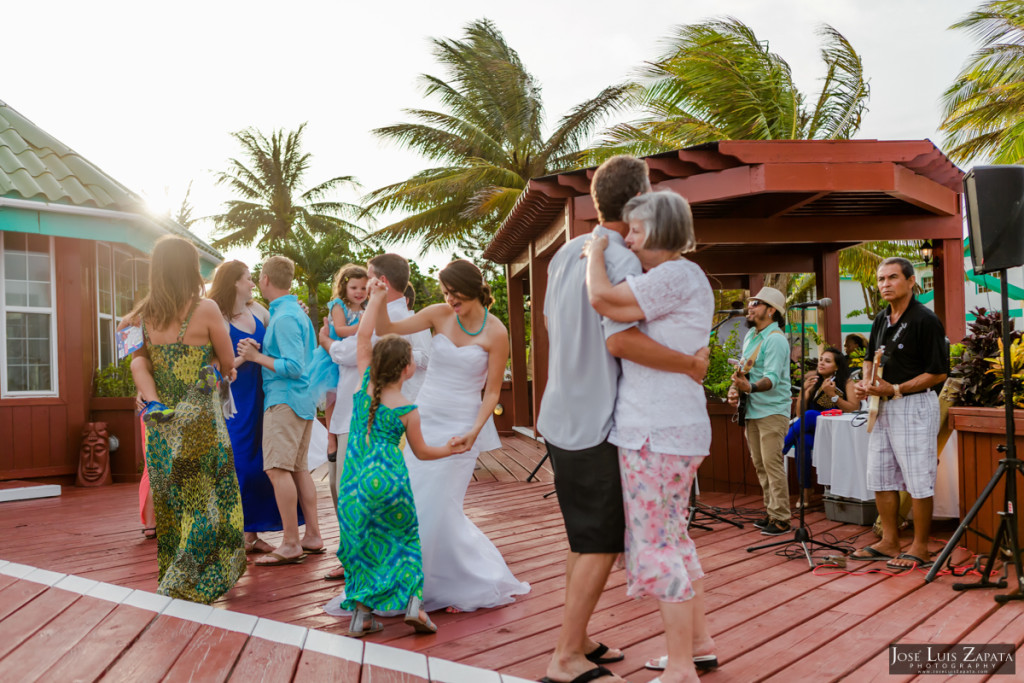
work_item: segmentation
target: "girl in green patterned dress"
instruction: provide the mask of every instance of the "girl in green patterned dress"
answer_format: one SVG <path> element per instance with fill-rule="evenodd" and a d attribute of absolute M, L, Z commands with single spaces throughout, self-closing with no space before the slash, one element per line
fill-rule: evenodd
<path fill-rule="evenodd" d="M 214 354 L 229 381 L 235 376 L 231 343 L 216 302 L 201 297 L 204 291 L 196 246 L 182 238 L 168 236 L 158 240 L 151 257 L 149 293 L 128 317 L 142 327 L 145 346 L 135 353 L 151 362 L 157 396 L 146 396 L 149 387 L 139 386 L 145 400 L 158 401 L 174 409 L 173 416 L 167 422 L 151 424 L 147 431 L 146 457 L 156 511 L 159 594 L 209 604 L 229 590 L 245 569 L 242 508 L 231 448 L 219 399 L 212 391 L 216 377 L 211 366 Z"/>
<path fill-rule="evenodd" d="M 435 633 L 436 627 L 420 607 L 424 578 L 416 510 L 400 443 L 404 432 L 415 455 L 421 459 L 436 459 L 467 450 L 464 441 L 454 436 L 445 446 L 433 447 L 424 444 L 418 411 L 401 393 L 402 385 L 416 370 L 409 341 L 396 335 L 385 335 L 374 346 L 370 340 L 387 292 L 386 286 L 376 280 L 370 280 L 371 301 L 357 334 L 357 362 L 364 382 L 354 397 L 348 444 L 338 493 L 338 515 L 341 540 L 338 555 L 346 570 L 346 598 L 341 606 L 352 613 L 348 636 L 360 637 L 384 628 L 371 614 L 405 610 L 405 621 L 418 632 Z M 321 342 L 330 341 L 327 318 L 320 332 Z"/>

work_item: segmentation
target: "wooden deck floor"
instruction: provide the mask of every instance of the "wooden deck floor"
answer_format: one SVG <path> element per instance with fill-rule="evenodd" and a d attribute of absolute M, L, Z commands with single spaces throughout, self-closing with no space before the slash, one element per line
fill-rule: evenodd
<path fill-rule="evenodd" d="M 707 581 L 709 622 L 722 666 L 701 677 L 708 682 L 889 680 L 886 652 L 890 643 L 1024 643 L 1024 603 L 996 604 L 993 591 L 953 592 L 949 575 L 925 585 L 923 571 L 894 576 L 882 571 L 883 564 L 854 566 L 849 571 L 809 570 L 807 562 L 769 550 L 747 552 L 746 547 L 768 541 L 748 524 L 742 530 L 716 522 L 712 531 L 694 531 Z M 508 607 L 465 614 L 434 614 L 441 631 L 432 636 L 415 636 L 398 620 L 387 620 L 387 628 L 366 640 L 529 680 L 542 676 L 561 622 L 566 542 L 556 499 L 542 497 L 551 487 L 547 482 L 519 482 L 543 453 L 535 443 L 515 436 L 499 451 L 486 455 L 465 500 L 467 513 L 501 550 L 516 576 L 532 584 L 532 592 Z M 65 488 L 62 497 L 0 504 L 0 559 L 144 591 L 156 590 L 155 544 L 141 539 L 134 486 L 116 485 L 98 489 Z M 320 578 L 336 564 L 332 555 L 308 557 L 302 565 L 250 569 L 215 607 L 333 634 L 343 633 L 346 623 L 321 611 L 339 587 Z M 5 645 L 5 634 L 25 632 L 27 622 L 42 634 L 47 621 L 25 617 L 27 605 L 52 609 L 51 622 L 75 625 L 61 640 L 64 655 L 79 641 L 88 642 L 110 615 L 87 600 L 74 602 L 78 611 L 57 619 L 74 607 L 55 589 L 26 593 L 25 581 L 0 580 L 0 680 L 5 667 L 24 666 L 45 642 Z M 245 680 L 240 674 L 252 671 L 254 640 L 153 619 L 139 627 L 138 616 L 119 614 L 139 634 L 174 632 L 183 645 L 156 677 L 134 659 L 114 666 L 142 680 L 187 678 L 190 667 L 209 666 L 210 680 Z M 665 651 L 656 603 L 625 596 L 623 570 L 612 574 L 592 622 L 593 637 L 627 651 L 627 660 L 609 667 L 635 683 L 650 681 L 656 674 L 641 668 L 644 661 Z M 870 541 L 870 529 L 829 521 L 819 509 L 807 515 L 814 538 L 860 546 Z M 726 509 L 740 509 L 750 520 L 758 515 L 759 499 L 706 493 L 701 501 Z M 303 678 L 298 653 L 283 663 L 270 652 L 255 652 L 280 668 L 266 668 L 264 680 Z M 327 486 L 320 485 L 321 518 L 329 547 L 338 543 Z M 334 674 L 335 681 L 422 680 L 412 677 L 391 679 L 364 660 L 361 674 Z M 431 680 L 465 680 L 449 672 L 430 675 Z M 540 475 L 550 481 L 550 469 Z"/>

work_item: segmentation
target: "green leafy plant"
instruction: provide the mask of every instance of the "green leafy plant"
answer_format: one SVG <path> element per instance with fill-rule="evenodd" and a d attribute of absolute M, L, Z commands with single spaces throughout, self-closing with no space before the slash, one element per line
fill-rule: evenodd
<path fill-rule="evenodd" d="M 137 391 L 132 376 L 130 366 L 130 356 L 117 363 L 113 363 L 96 373 L 93 393 L 94 397 L 134 397 Z"/>
<path fill-rule="evenodd" d="M 1002 318 L 1000 312 L 989 312 L 984 308 L 977 308 L 972 312 L 976 319 L 969 324 L 969 336 L 963 340 L 959 363 L 952 368 L 951 374 L 959 379 L 959 386 L 953 393 L 954 405 L 961 406 L 996 407 L 1003 406 L 1001 366 L 1001 334 Z M 991 371 L 996 357 L 1001 367 L 997 377 Z M 1015 341 L 1021 338 L 1021 331 L 1011 330 L 1011 340 Z M 1015 379 L 1014 395 L 1020 392 L 1020 380 Z"/>
<path fill-rule="evenodd" d="M 734 329 L 723 343 L 719 342 L 717 331 L 712 333 L 709 343 L 710 353 L 708 370 L 703 383 L 707 397 L 712 398 L 724 399 L 731 384 L 731 378 L 735 369 L 728 359 L 737 357 L 738 339 Z"/>

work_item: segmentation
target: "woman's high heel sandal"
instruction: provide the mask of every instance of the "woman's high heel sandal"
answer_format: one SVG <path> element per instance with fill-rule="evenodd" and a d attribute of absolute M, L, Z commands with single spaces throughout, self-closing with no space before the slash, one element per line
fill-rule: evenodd
<path fill-rule="evenodd" d="M 371 611 L 365 606 L 360 604 L 355 611 L 353 611 L 347 636 L 357 638 L 381 631 L 385 627 L 375 619 Z"/>
<path fill-rule="evenodd" d="M 421 600 L 414 596 L 409 598 L 408 604 L 404 619 L 405 623 L 413 627 L 417 633 L 437 633 L 437 627 L 424 612 L 421 618 Z"/>

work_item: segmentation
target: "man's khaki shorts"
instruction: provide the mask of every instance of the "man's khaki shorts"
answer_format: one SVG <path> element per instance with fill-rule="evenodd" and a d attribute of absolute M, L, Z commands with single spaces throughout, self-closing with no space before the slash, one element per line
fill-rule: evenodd
<path fill-rule="evenodd" d="M 299 418 L 287 404 L 277 404 L 266 410 L 264 414 L 262 447 L 263 446 L 263 470 L 279 469 L 295 472 L 308 471 L 308 459 L 307 454 L 312 431 L 312 421 Z"/>

